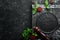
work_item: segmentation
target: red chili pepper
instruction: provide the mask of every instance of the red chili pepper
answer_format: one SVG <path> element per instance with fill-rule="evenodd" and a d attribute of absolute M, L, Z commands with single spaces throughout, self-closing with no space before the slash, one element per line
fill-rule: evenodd
<path fill-rule="evenodd" d="M 35 40 L 36 38 L 36 36 L 32 35 L 31 36 L 31 40 Z"/>
<path fill-rule="evenodd" d="M 34 27 L 34 31 L 43 39 L 41 40 L 45 39 L 43 40 L 49 40 L 47 36 L 43 33 L 42 34 L 41 29 L 40 31 L 38 27 Z"/>

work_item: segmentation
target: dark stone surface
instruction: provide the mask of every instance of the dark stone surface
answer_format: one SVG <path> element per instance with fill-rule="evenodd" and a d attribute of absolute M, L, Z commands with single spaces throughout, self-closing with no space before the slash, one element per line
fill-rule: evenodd
<path fill-rule="evenodd" d="M 27 27 L 31 27 L 31 0 L 0 0 L 0 40 L 22 40 L 21 35 L 22 31 Z"/>

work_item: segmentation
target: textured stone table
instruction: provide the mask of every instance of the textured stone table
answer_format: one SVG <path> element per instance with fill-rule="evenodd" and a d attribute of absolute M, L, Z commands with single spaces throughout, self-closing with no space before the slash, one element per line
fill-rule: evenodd
<path fill-rule="evenodd" d="M 31 0 L 0 0 L 0 40 L 22 40 L 21 35 L 22 31 L 27 27 L 31 27 Z"/>

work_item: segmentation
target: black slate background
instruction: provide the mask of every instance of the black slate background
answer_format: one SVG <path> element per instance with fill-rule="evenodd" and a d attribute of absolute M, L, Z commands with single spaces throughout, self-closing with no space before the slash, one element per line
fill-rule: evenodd
<path fill-rule="evenodd" d="M 23 40 L 22 36 L 21 35 L 23 30 L 27 27 L 31 27 L 31 0 L 0 0 L 0 40 Z"/>

